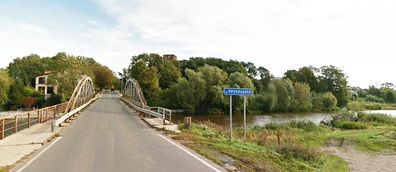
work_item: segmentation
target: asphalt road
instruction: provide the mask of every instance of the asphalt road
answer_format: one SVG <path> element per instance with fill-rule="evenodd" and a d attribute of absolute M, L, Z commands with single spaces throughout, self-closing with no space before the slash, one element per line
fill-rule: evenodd
<path fill-rule="evenodd" d="M 216 171 L 203 163 L 212 164 L 215 168 L 219 169 L 219 167 L 208 161 L 201 162 L 175 145 L 169 142 L 159 135 L 158 132 L 150 128 L 139 119 L 133 113 L 129 112 L 125 106 L 121 104 L 114 93 L 113 95 L 105 95 L 99 99 L 80 115 L 76 121 L 65 130 L 61 139 L 59 140 L 41 154 L 21 171 L 25 172 L 80 172 L 84 171 L 91 172 L 129 172 L 133 171 L 142 172 L 163 172 L 197 172 Z"/>

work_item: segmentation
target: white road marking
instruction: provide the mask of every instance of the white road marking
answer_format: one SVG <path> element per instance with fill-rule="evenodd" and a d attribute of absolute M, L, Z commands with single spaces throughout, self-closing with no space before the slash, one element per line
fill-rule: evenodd
<path fill-rule="evenodd" d="M 39 153 L 27 163 L 22 167 L 18 170 L 15 172 L 21 172 L 34 161 L 46 151 L 51 147 L 58 141 L 63 137 L 60 137 L 58 138 L 54 141 L 48 146 Z"/>
<path fill-rule="evenodd" d="M 198 157 L 181 146 L 173 141 L 164 136 L 160 134 L 158 134 L 160 137 L 164 139 L 170 143 L 174 145 L 185 152 L 189 155 L 196 159 L 205 165 L 209 167 L 215 171 L 216 172 L 221 172 L 221 171 L 217 169 L 208 163 L 204 160 Z"/>

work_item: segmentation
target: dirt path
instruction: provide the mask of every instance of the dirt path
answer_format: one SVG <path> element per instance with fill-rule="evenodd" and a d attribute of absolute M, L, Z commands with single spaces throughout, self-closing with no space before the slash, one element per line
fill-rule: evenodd
<path fill-rule="evenodd" d="M 329 147 L 325 150 L 342 158 L 346 161 L 348 162 L 350 171 L 353 172 L 395 172 L 396 170 L 396 155 L 394 154 L 372 154 L 361 152 L 355 150 L 351 147 L 345 147 L 347 148 L 341 147 Z"/>

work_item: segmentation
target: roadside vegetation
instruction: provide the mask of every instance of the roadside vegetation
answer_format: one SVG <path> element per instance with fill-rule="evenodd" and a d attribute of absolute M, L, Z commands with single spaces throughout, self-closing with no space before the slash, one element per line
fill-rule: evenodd
<path fill-rule="evenodd" d="M 346 74 L 340 69 L 334 66 L 323 66 L 319 68 L 312 66 L 302 67 L 296 70 L 292 69 L 286 71 L 282 77 L 274 77 L 269 70 L 262 66 L 256 67 L 253 63 L 233 60 L 223 60 L 219 58 L 209 58 L 195 57 L 185 60 L 168 59 L 156 54 L 142 54 L 132 57 L 130 65 L 119 74 L 124 81 L 129 77 L 135 78 L 140 84 L 149 105 L 166 107 L 172 109 L 183 109 L 192 114 L 223 113 L 228 111 L 229 103 L 228 97 L 223 95 L 223 87 L 245 87 L 254 89 L 254 96 L 249 97 L 248 113 L 293 112 L 334 112 L 347 107 L 348 103 L 354 101 L 364 102 L 365 109 L 373 110 L 378 109 L 396 109 L 396 94 L 393 83 L 386 83 L 378 87 L 371 86 L 367 89 L 355 87 L 349 88 Z M 241 97 L 234 97 L 234 111 L 238 111 L 242 108 Z"/>
<path fill-rule="evenodd" d="M 0 110 L 17 110 L 24 109 L 39 108 L 56 104 L 66 101 L 70 97 L 77 82 L 81 75 L 89 75 L 94 81 L 96 88 L 100 89 L 109 88 L 112 86 L 118 87 L 119 81 L 109 68 L 97 62 L 92 58 L 80 56 L 69 55 L 63 52 L 51 57 L 42 57 L 34 54 L 19 58 L 15 58 L 8 66 L 6 69 L 0 69 Z M 43 94 L 35 90 L 35 78 L 46 73 L 49 73 L 48 80 L 48 84 L 58 85 L 58 94 L 54 94 L 46 100 Z"/>
<path fill-rule="evenodd" d="M 371 153 L 391 153 L 396 151 L 396 119 L 386 115 L 370 114 L 362 114 L 356 115 L 352 113 L 343 113 L 336 116 L 330 121 L 324 121 L 320 126 L 308 121 L 292 121 L 288 123 L 280 124 L 270 124 L 263 126 L 250 128 L 247 133 L 246 137 L 246 141 L 243 141 L 243 130 L 239 128 L 235 129 L 234 134 L 234 139 L 229 140 L 229 131 L 211 122 L 196 123 L 189 127 L 182 124 L 179 125 L 183 132 L 175 137 L 177 140 L 217 163 L 223 166 L 226 164 L 234 166 L 243 171 L 339 171 L 348 171 L 348 164 L 342 159 L 327 152 L 325 147 L 351 147 L 360 151 Z"/>

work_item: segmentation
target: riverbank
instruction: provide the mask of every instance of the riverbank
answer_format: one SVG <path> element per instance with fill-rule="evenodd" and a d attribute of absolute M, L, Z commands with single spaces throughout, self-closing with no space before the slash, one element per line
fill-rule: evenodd
<path fill-rule="evenodd" d="M 375 153 L 395 155 L 396 147 L 396 128 L 394 122 L 382 122 L 375 119 L 371 121 L 365 118 L 366 122 L 362 121 L 360 123 L 365 126 L 360 129 L 345 129 L 349 124 L 344 126 L 345 122 L 337 128 L 323 125 L 318 126 L 310 122 L 292 122 L 284 124 L 271 124 L 264 127 L 254 127 L 248 130 L 246 141 L 243 141 L 243 129 L 237 128 L 234 132 L 234 139 L 230 140 L 228 131 L 222 127 L 210 122 L 194 123 L 191 127 L 187 128 L 183 125 L 179 125 L 183 132 L 173 138 L 224 167 L 234 167 L 239 170 L 244 171 L 348 171 L 353 168 L 348 167 L 348 162 L 333 153 L 325 150 L 330 147 L 343 148 L 348 147 L 365 155 Z"/>

